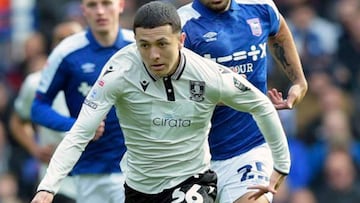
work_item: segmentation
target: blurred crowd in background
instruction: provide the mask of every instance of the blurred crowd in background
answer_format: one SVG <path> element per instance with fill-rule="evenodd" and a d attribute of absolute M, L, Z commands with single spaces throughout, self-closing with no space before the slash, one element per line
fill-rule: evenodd
<path fill-rule="evenodd" d="M 360 203 L 360 185 L 358 174 L 360 167 L 360 29 L 360 0 L 274 0 L 280 11 L 284 16 L 293 34 L 309 85 L 309 90 L 303 101 L 294 109 L 279 111 L 289 142 L 292 159 L 292 168 L 286 183 L 275 197 L 274 203 Z M 16 203 L 29 202 L 38 184 L 39 161 L 13 141 L 9 125 L 9 117 L 13 107 L 13 101 L 26 75 L 42 68 L 51 49 L 53 28 L 61 22 L 71 20 L 80 22 L 86 29 L 86 24 L 81 13 L 79 0 L 0 0 L 0 190 L 0 203 Z M 269 88 L 274 87 L 280 89 L 286 94 L 289 82 L 278 67 L 269 60 Z M 125 0 L 126 8 L 121 17 L 122 27 L 131 29 L 133 16 L 137 8 L 148 0 Z M 190 2 L 190 0 L 167 0 L 178 7 Z"/>

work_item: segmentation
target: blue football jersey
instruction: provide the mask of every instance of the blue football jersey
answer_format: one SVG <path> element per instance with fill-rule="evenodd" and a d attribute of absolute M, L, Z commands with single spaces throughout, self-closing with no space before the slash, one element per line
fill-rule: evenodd
<path fill-rule="evenodd" d="M 85 98 L 98 77 L 104 65 L 111 56 L 120 49 L 134 41 L 133 31 L 123 29 L 119 31 L 118 36 L 114 44 L 109 47 L 102 47 L 95 39 L 90 30 L 85 31 L 71 36 L 62 41 L 53 51 L 50 55 L 43 71 L 41 79 L 32 107 L 31 115 L 34 122 L 52 129 L 63 131 L 68 131 L 74 123 L 80 111 Z M 99 140 L 90 142 L 71 173 L 72 175 L 79 174 L 102 174 L 107 173 L 120 172 L 119 164 L 122 157 L 126 150 L 123 135 L 114 109 L 112 109 L 106 117 L 105 122 L 105 130 L 103 135 Z M 70 113 L 70 117 L 66 117 L 59 114 L 51 108 L 51 104 L 58 92 L 62 90 L 65 92 L 66 102 Z"/>
<path fill-rule="evenodd" d="M 217 13 L 207 8 L 197 0 L 192 1 L 194 2 L 181 7 L 178 11 L 182 21 L 183 30 L 186 34 L 185 42 L 185 46 L 202 56 L 211 59 L 216 62 L 226 66 L 237 73 L 246 75 L 247 79 L 264 93 L 267 91 L 267 49 L 266 51 L 268 37 L 276 35 L 280 26 L 280 15 L 278 10 L 272 0 L 232 0 L 229 10 L 223 13 Z M 247 113 L 239 112 L 228 107 L 219 106 L 215 110 L 212 120 L 212 128 L 209 135 L 209 140 L 212 157 L 215 160 L 224 160 L 241 154 L 265 142 L 264 138 L 251 115 Z"/>

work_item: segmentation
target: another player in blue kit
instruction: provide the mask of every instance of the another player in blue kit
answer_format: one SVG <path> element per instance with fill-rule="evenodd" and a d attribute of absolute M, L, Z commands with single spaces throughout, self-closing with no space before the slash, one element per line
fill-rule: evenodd
<path fill-rule="evenodd" d="M 118 50 L 134 41 L 133 33 L 132 31 L 120 28 L 119 16 L 124 7 L 124 0 L 82 0 L 82 11 L 88 23 L 89 27 L 86 31 L 71 36 L 65 39 L 53 50 L 48 59 L 46 66 L 43 71 L 41 79 L 32 108 L 32 120 L 37 123 L 46 127 L 60 131 L 67 131 L 72 127 L 79 113 L 84 100 L 100 73 L 102 68 L 108 59 Z M 119 165 L 122 157 L 126 150 L 123 135 L 114 109 L 112 109 L 99 127 L 99 133 L 104 129 L 102 136 L 93 141 L 88 144 L 84 152 L 70 173 L 74 178 L 77 188 L 77 203 L 96 203 L 103 202 L 116 203 L 124 201 L 124 190 L 123 186 L 125 177 L 121 170 Z M 55 97 L 60 91 L 64 92 L 67 105 L 71 117 L 61 116 L 50 107 Z M 74 157 L 65 157 L 62 159 L 71 159 Z"/>
<path fill-rule="evenodd" d="M 284 19 L 272 0 L 194 0 L 193 2 L 177 9 L 182 21 L 183 30 L 186 35 L 184 46 L 204 57 L 226 66 L 239 74 L 244 74 L 248 80 L 265 94 L 267 93 L 277 109 L 290 109 L 302 100 L 307 90 L 307 83 L 304 76 L 300 60 L 291 34 Z M 212 169 L 216 171 L 219 177 L 218 186 L 218 201 L 222 203 L 233 202 L 259 202 L 263 203 L 272 201 L 272 194 L 268 193 L 256 200 L 247 198 L 252 194 L 251 186 L 261 183 L 266 187 L 269 183 L 269 178 L 272 173 L 277 173 L 273 169 L 272 153 L 254 120 L 250 114 L 237 111 L 225 106 L 218 106 L 215 110 L 212 120 L 212 126 L 209 137 L 210 148 L 212 157 Z M 267 47 L 269 47 L 275 61 L 285 72 L 292 83 L 286 99 L 282 99 L 282 93 L 275 89 L 267 90 Z"/>

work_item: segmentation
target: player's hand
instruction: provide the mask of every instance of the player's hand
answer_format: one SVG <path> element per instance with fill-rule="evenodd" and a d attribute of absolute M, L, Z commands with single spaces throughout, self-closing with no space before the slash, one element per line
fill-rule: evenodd
<path fill-rule="evenodd" d="M 103 120 L 98 127 L 97 129 L 94 137 L 93 140 L 94 141 L 98 140 L 103 134 L 105 129 L 105 123 Z"/>
<path fill-rule="evenodd" d="M 45 191 L 39 191 L 39 193 L 38 191 L 32 200 L 31 203 L 52 203 L 54 196 L 53 194 Z"/>
<path fill-rule="evenodd" d="M 286 177 L 285 175 L 281 174 L 274 170 L 270 178 L 270 182 L 268 186 L 258 185 L 248 187 L 248 189 L 254 189 L 258 190 L 249 196 L 249 199 L 253 199 L 256 200 L 260 197 L 266 193 L 270 192 L 275 195 L 277 192 L 277 190 L 282 183 Z"/>
<path fill-rule="evenodd" d="M 292 107 L 292 103 L 286 99 L 283 98 L 282 92 L 279 92 L 277 89 L 273 88 L 272 89 L 268 91 L 268 96 L 271 101 L 276 109 L 278 110 L 285 109 L 291 109 Z"/>
<path fill-rule="evenodd" d="M 283 98 L 282 92 L 279 92 L 277 89 L 273 88 L 267 92 L 270 99 L 274 105 L 277 110 L 287 109 L 291 109 L 301 101 L 305 95 L 307 91 L 307 87 L 308 86 L 304 85 L 303 86 L 295 84 L 294 86 L 293 84 L 289 90 L 288 95 L 286 99 Z"/>

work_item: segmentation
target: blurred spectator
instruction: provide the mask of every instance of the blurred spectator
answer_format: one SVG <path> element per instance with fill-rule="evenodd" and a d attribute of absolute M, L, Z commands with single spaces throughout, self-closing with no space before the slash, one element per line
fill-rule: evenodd
<path fill-rule="evenodd" d="M 329 70 L 329 66 L 331 65 L 332 55 L 336 52 L 337 46 L 337 40 L 339 31 L 336 25 L 318 16 L 314 9 L 310 3 L 304 3 L 300 4 L 297 4 L 292 7 L 289 14 L 289 18 L 287 18 L 287 22 L 289 23 L 289 27 L 293 34 L 294 40 L 298 49 L 303 65 L 305 75 L 309 75 L 314 69 Z"/>
<path fill-rule="evenodd" d="M 75 16 L 70 16 L 75 14 L 73 8 L 76 8 L 71 6 L 70 2 L 79 2 L 79 0 L 50 0 L 52 1 L 46 0 L 35 0 L 35 14 L 36 18 L 37 30 L 43 34 L 45 38 L 49 43 L 46 48 L 47 51 L 50 51 L 50 47 L 52 35 L 52 32 L 55 26 L 56 25 L 64 20 L 67 20 L 68 16 L 66 15 L 70 15 L 69 17 L 73 17 Z M 78 15 L 83 15 L 80 11 Z"/>
<path fill-rule="evenodd" d="M 46 43 L 44 36 L 39 32 L 35 32 L 27 38 L 24 44 L 23 52 L 24 56 L 23 57 L 19 57 L 20 59 L 21 60 L 17 61 L 9 71 L 6 76 L 12 90 L 16 93 L 19 89 L 22 82 L 27 74 L 32 71 L 30 67 L 32 63 L 35 63 L 42 59 L 46 57 Z"/>
<path fill-rule="evenodd" d="M 8 170 L 8 152 L 9 154 L 8 149 L 6 141 L 6 133 L 4 127 L 4 125 L 2 121 L 0 121 L 0 175 L 4 173 L 4 172 Z"/>
<path fill-rule="evenodd" d="M 316 192 L 318 202 L 323 203 L 356 203 L 360 202 L 360 187 L 359 182 L 357 178 L 357 174 L 355 165 L 351 157 L 346 148 L 339 148 L 335 147 L 328 153 L 324 167 L 324 182 L 319 187 Z"/>
<path fill-rule="evenodd" d="M 310 190 L 306 188 L 302 188 L 304 189 L 299 190 L 295 193 L 292 194 L 289 200 L 289 203 L 317 203 L 317 201 L 314 193 Z M 323 202 L 318 202 L 321 203 Z"/>
<path fill-rule="evenodd" d="M 326 157 L 329 152 L 331 152 L 333 146 L 340 146 L 346 149 L 351 157 L 352 160 L 357 161 L 358 164 L 360 164 L 359 142 L 355 140 L 350 128 L 349 123 L 348 117 L 343 111 L 339 110 L 331 110 L 324 113 L 320 127 L 318 127 L 317 138 L 318 138 L 317 142 L 311 145 L 309 153 L 309 164 L 312 169 L 313 181 L 313 185 L 317 186 L 320 185 L 323 180 L 319 175 L 323 166 L 324 166 Z"/>
<path fill-rule="evenodd" d="M 347 116 L 350 116 L 353 109 L 353 105 L 352 100 L 347 93 L 335 85 L 330 74 L 324 71 L 314 71 L 308 78 L 309 90 L 303 101 L 298 106 L 297 122 L 299 131 L 298 136 L 301 139 L 307 144 L 313 144 L 317 139 L 316 134 L 317 130 L 320 125 L 323 114 L 328 111 L 336 109 L 346 112 Z"/>
<path fill-rule="evenodd" d="M 338 79 L 340 81 L 343 88 L 350 92 L 359 90 L 360 84 L 359 80 L 360 76 L 360 42 L 360 8 L 355 13 L 349 14 L 351 19 L 343 25 L 344 27 L 344 30 L 349 31 L 342 34 L 338 42 L 339 47 L 337 53 L 338 58 L 340 65 L 335 72 Z M 338 73 L 341 70 L 343 74 Z"/>
<path fill-rule="evenodd" d="M 310 175 L 312 172 L 308 164 L 307 149 L 303 142 L 296 137 L 297 132 L 296 119 L 296 110 L 282 110 L 278 111 L 281 120 L 288 140 L 291 157 L 292 162 L 290 172 L 286 180 L 286 184 L 282 185 L 280 190 L 274 197 L 274 203 L 287 203 L 292 197 L 297 195 L 308 188 L 310 183 Z"/>
<path fill-rule="evenodd" d="M 10 5 L 10 0 L 1 0 L 0 3 L 0 56 L 3 56 L 2 57 L 0 61 L 0 74 L 3 74 L 7 67 L 9 67 L 11 60 L 10 62 L 11 56 L 10 57 L 11 50 L 10 52 L 11 43 L 10 45 L 11 37 L 11 32 Z"/>

